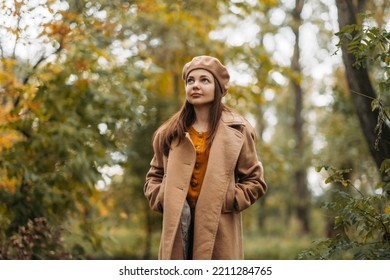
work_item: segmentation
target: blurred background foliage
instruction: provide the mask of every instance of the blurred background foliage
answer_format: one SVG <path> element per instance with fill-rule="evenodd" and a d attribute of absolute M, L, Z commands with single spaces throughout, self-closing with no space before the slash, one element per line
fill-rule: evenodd
<path fill-rule="evenodd" d="M 117 0 L 3 0 L 0 7 L 0 259 L 155 259 L 157 255 L 162 215 L 151 212 L 143 195 L 144 178 L 153 155 L 151 140 L 156 128 L 178 110 L 184 98 L 184 85 L 181 79 L 182 66 L 194 56 L 204 54 L 216 56 L 228 66 L 233 82 L 224 103 L 245 115 L 256 128 L 258 135 L 258 154 L 264 165 L 270 192 L 244 213 L 245 252 L 247 259 L 349 258 L 389 258 L 390 242 L 389 167 L 389 148 L 390 46 L 389 3 L 384 0 L 371 1 L 295 0 L 247 0 L 180 1 L 160 0 L 127 1 Z M 361 82 L 371 85 L 371 89 L 353 88 Z M 368 76 L 353 76 L 355 70 Z"/>

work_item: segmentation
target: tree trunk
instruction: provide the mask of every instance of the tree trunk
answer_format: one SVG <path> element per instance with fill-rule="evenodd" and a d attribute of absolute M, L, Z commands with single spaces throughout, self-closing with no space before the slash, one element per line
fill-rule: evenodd
<path fill-rule="evenodd" d="M 149 209 L 145 209 L 146 220 L 145 227 L 145 244 L 144 255 L 144 259 L 151 259 L 152 255 L 152 245 L 153 225 L 153 218 L 151 214 Z"/>
<path fill-rule="evenodd" d="M 304 125 L 304 120 L 302 116 L 303 106 L 303 90 L 301 86 L 299 77 L 301 76 L 300 55 L 299 43 L 300 35 L 299 29 L 302 23 L 301 16 L 302 9 L 304 4 L 304 0 L 296 0 L 296 5 L 292 13 L 293 19 L 292 29 L 295 36 L 294 54 L 292 60 L 292 68 L 294 72 L 294 76 L 291 80 L 295 97 L 294 120 L 293 128 L 296 142 L 296 155 L 299 155 L 296 159 L 296 170 L 294 176 L 295 178 L 296 192 L 298 196 L 296 206 L 297 216 L 301 224 L 303 233 L 309 233 L 309 196 L 306 177 L 307 177 L 306 167 L 302 156 L 305 152 L 303 125 Z"/>
<path fill-rule="evenodd" d="M 263 140 L 263 134 L 266 126 L 265 122 L 263 106 L 259 105 L 261 104 L 257 104 L 255 105 L 256 111 L 256 132 L 262 142 Z M 267 217 L 266 204 L 267 196 L 264 196 L 258 203 L 259 211 L 256 211 L 257 215 L 256 216 L 256 226 L 261 229 L 263 229 L 265 225 L 265 221 Z M 262 160 L 262 158 L 259 159 Z"/>
<path fill-rule="evenodd" d="M 377 136 L 375 132 L 375 128 L 377 124 L 379 114 L 377 110 L 373 112 L 371 108 L 372 99 L 377 98 L 369 77 L 367 69 L 363 68 L 356 69 L 353 66 L 355 59 L 353 54 L 348 53 L 346 45 L 342 45 L 342 57 L 345 67 L 346 76 L 352 99 L 353 104 L 359 120 L 360 124 L 371 154 L 373 157 L 378 168 L 379 168 L 383 160 L 390 157 L 390 146 L 388 142 L 390 139 L 390 128 L 384 123 L 381 139 L 376 150 L 375 143 Z M 340 30 L 347 25 L 357 24 L 357 14 L 363 9 L 365 1 L 359 0 L 357 6 L 354 6 L 353 0 L 337 0 L 336 3 L 338 10 L 338 20 Z"/>

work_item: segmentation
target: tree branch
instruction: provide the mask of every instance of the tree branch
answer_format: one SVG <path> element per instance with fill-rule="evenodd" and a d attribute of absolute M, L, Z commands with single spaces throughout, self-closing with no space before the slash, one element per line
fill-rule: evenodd
<path fill-rule="evenodd" d="M 32 70 L 34 70 L 43 62 L 49 58 L 49 57 L 58 53 L 63 49 L 62 44 L 61 42 L 60 45 L 58 49 L 57 49 L 52 53 L 46 56 L 42 55 L 38 61 L 33 65 Z M 30 79 L 31 75 L 32 74 L 28 74 L 23 80 L 23 84 L 27 84 L 29 79 Z"/>

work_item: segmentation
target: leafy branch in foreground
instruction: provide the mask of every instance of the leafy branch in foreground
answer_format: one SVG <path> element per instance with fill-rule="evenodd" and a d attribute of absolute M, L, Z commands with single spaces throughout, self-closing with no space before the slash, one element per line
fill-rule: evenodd
<path fill-rule="evenodd" d="M 326 202 L 323 206 L 326 210 L 336 214 L 334 221 L 334 228 L 338 233 L 335 237 L 327 239 L 323 241 L 315 242 L 313 247 L 304 251 L 299 255 L 299 259 L 390 259 L 390 206 L 388 197 L 385 190 L 390 187 L 386 184 L 379 184 L 376 186 L 382 188 L 383 192 L 381 194 L 365 195 L 345 177 L 351 170 L 347 169 L 341 170 L 326 166 L 316 168 L 319 173 L 323 169 L 328 172 L 329 176 L 325 180 L 326 183 L 336 183 L 341 184 L 342 188 L 334 190 L 334 200 L 330 202 Z M 390 169 L 386 167 L 385 171 L 389 173 Z"/>

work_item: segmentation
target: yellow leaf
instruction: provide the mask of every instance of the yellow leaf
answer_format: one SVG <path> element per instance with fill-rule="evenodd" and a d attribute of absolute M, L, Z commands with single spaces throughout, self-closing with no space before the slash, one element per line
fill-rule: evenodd
<path fill-rule="evenodd" d="M 386 56 L 385 61 L 386 65 L 390 65 L 390 56 Z"/>
<path fill-rule="evenodd" d="M 10 131 L 6 131 L 0 132 L 0 152 L 1 152 L 5 149 L 9 149 L 13 144 L 22 139 L 21 135 L 17 132 L 12 130 Z"/>
<path fill-rule="evenodd" d="M 102 206 L 100 208 L 100 215 L 103 217 L 107 217 L 109 213 L 108 209 L 106 207 Z"/>
<path fill-rule="evenodd" d="M 0 189 L 4 189 L 8 191 L 9 192 L 14 193 L 17 185 L 20 184 L 21 178 L 17 176 L 18 177 L 14 177 L 10 178 L 8 176 L 7 170 L 3 169 L 5 170 L 0 169 Z"/>
<path fill-rule="evenodd" d="M 123 219 L 127 219 L 128 217 L 128 216 L 125 212 L 121 212 L 120 214 L 120 218 Z"/>

